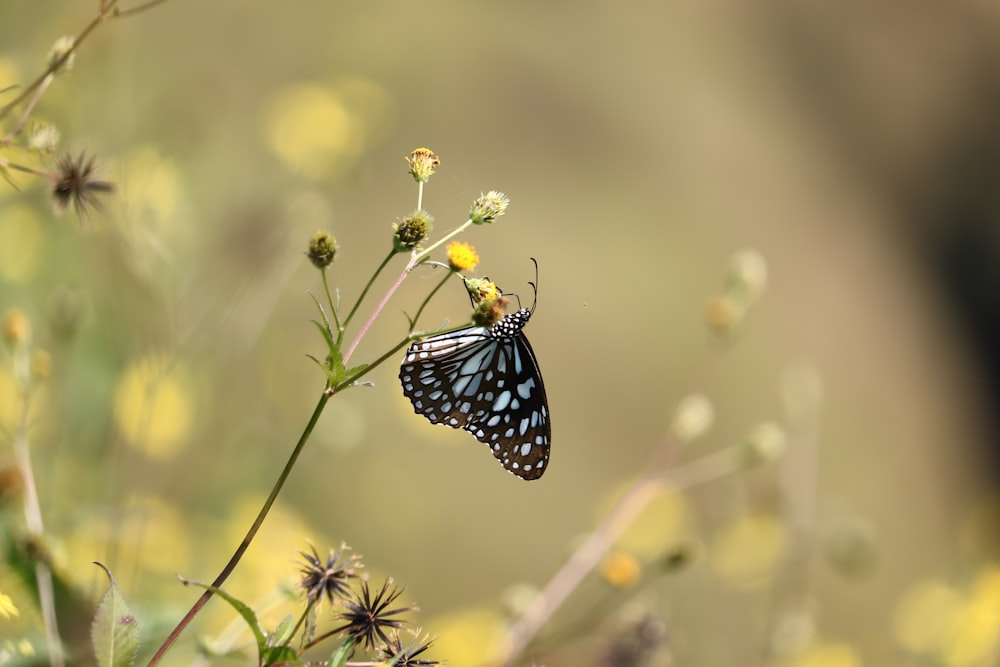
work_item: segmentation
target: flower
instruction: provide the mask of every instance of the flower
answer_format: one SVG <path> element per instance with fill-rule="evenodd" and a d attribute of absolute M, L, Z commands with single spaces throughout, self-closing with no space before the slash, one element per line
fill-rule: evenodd
<path fill-rule="evenodd" d="M 413 639 L 405 648 L 397 632 L 382 648 L 381 652 L 387 663 L 391 663 L 397 667 L 429 667 L 440 664 L 439 661 L 416 657 L 429 649 L 435 640 L 426 638 L 421 642 L 418 630 L 414 635 Z"/>
<path fill-rule="evenodd" d="M 338 248 L 335 240 L 333 236 L 326 232 L 318 231 L 310 240 L 307 252 L 306 254 L 312 263 L 319 269 L 323 269 L 330 265 L 334 260 Z"/>
<path fill-rule="evenodd" d="M 330 549 L 325 563 L 321 560 L 314 546 L 310 545 L 311 553 L 299 551 L 305 562 L 301 564 L 301 575 L 300 586 L 305 592 L 310 603 L 317 602 L 324 594 L 331 604 L 337 599 L 346 598 L 350 590 L 347 582 L 353 578 L 357 578 L 356 569 L 362 567 L 359 557 L 353 554 L 347 555 L 348 548 L 344 543 L 337 550 Z"/>
<path fill-rule="evenodd" d="M 75 63 L 75 55 L 72 51 L 75 45 L 75 39 L 71 36 L 63 36 L 56 40 L 51 49 L 48 56 L 48 66 L 52 68 L 54 73 L 61 73 L 72 69 Z"/>
<path fill-rule="evenodd" d="M 380 591 L 372 597 L 367 580 L 362 582 L 361 590 L 354 598 L 343 603 L 347 611 L 338 615 L 339 619 L 346 620 L 347 624 L 337 630 L 346 630 L 349 637 L 357 641 L 362 641 L 371 649 L 375 648 L 376 638 L 388 645 L 390 640 L 386 633 L 386 629 L 400 629 L 405 622 L 395 616 L 411 611 L 415 611 L 417 607 L 402 607 L 390 609 L 390 605 L 399 597 L 404 589 L 393 587 L 393 579 L 387 578 Z"/>
<path fill-rule="evenodd" d="M 3 618 L 8 619 L 19 615 L 19 611 L 13 601 L 11 597 L 1 592 L 0 593 L 0 614 Z"/>
<path fill-rule="evenodd" d="M 495 191 L 490 191 L 476 199 L 470 210 L 469 217 L 474 224 L 491 224 L 499 217 L 504 214 L 509 204 L 509 198 L 501 192 Z"/>
<path fill-rule="evenodd" d="M 476 253 L 474 247 L 465 242 L 454 241 L 447 247 L 447 255 L 450 267 L 454 272 L 474 270 L 479 261 L 479 257 Z"/>
<path fill-rule="evenodd" d="M 52 176 L 52 195 L 58 212 L 62 213 L 71 203 L 79 216 L 86 216 L 89 207 L 98 210 L 102 208 L 97 194 L 111 193 L 114 189 L 113 183 L 96 179 L 97 171 L 93 157 L 89 159 L 82 153 L 75 159 L 67 154 L 60 159 Z"/>
<path fill-rule="evenodd" d="M 464 282 L 472 300 L 474 308 L 471 319 L 477 326 L 489 327 L 500 321 L 504 316 L 509 300 L 502 295 L 502 291 L 488 278 L 476 279 L 465 278 Z"/>
<path fill-rule="evenodd" d="M 18 348 L 26 346 L 30 343 L 31 337 L 31 321 L 25 312 L 16 308 L 11 308 L 4 314 L 2 322 L 2 329 L 4 341 L 12 348 Z"/>
<path fill-rule="evenodd" d="M 424 183 L 435 173 L 434 168 L 440 165 L 440 160 L 429 148 L 418 148 L 411 152 L 410 157 L 405 158 L 410 166 L 410 173 L 418 183 Z"/>
<path fill-rule="evenodd" d="M 396 252 L 403 252 L 414 248 L 427 237 L 433 225 L 433 217 L 424 210 L 418 210 L 406 218 L 399 224 L 394 226 L 393 246 Z"/>
<path fill-rule="evenodd" d="M 640 579 L 642 572 L 642 567 L 638 560 L 632 556 L 621 552 L 614 552 L 605 558 L 600 568 L 601 574 L 606 581 L 613 586 L 620 588 L 627 588 L 632 586 Z"/>

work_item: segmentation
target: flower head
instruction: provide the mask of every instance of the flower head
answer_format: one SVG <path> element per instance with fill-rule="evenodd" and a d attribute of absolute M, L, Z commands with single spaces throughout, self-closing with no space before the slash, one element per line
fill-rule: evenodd
<path fill-rule="evenodd" d="M 470 210 L 469 217 L 474 224 L 491 224 L 499 217 L 504 214 L 509 204 L 509 198 L 501 192 L 495 191 L 490 191 L 476 199 Z"/>
<path fill-rule="evenodd" d="M 497 323 L 504 317 L 509 299 L 503 296 L 502 291 L 488 278 L 480 279 L 464 279 L 465 285 L 470 295 L 474 308 L 471 319 L 477 326 L 489 327 Z"/>
<path fill-rule="evenodd" d="M 424 183 L 435 173 L 434 170 L 440 164 L 440 160 L 429 148 L 418 148 L 413 151 L 409 157 L 405 158 L 410 166 L 410 173 L 417 182 Z"/>
<path fill-rule="evenodd" d="M 93 158 L 87 158 L 85 153 L 81 153 L 76 159 L 67 154 L 60 159 L 52 176 L 52 195 L 57 209 L 61 214 L 71 203 L 79 216 L 86 216 L 89 207 L 100 211 L 101 205 L 97 195 L 113 192 L 114 186 L 109 182 L 97 179 L 97 170 Z"/>
<path fill-rule="evenodd" d="M 339 549 L 330 549 L 325 563 L 321 560 L 314 546 L 310 545 L 311 553 L 298 551 L 304 560 L 299 571 L 301 575 L 300 585 L 310 602 L 315 602 L 325 595 L 330 603 L 347 597 L 350 590 L 348 583 L 350 579 L 358 577 L 356 570 L 362 566 L 358 556 L 353 554 L 347 555 L 348 547 L 342 543 Z"/>
<path fill-rule="evenodd" d="M 402 607 L 390 609 L 390 605 L 399 597 L 403 589 L 394 587 L 392 578 L 387 578 L 380 591 L 372 597 L 367 580 L 362 582 L 360 592 L 355 594 L 354 598 L 343 603 L 346 611 L 337 616 L 348 623 L 340 629 L 347 631 L 348 636 L 367 645 L 369 649 L 375 649 L 377 639 L 386 644 L 391 643 L 386 631 L 388 629 L 400 629 L 405 622 L 396 616 L 411 611 L 415 611 L 416 607 Z"/>
<path fill-rule="evenodd" d="M 56 40 L 51 49 L 48 56 L 48 63 L 49 67 L 54 67 L 54 73 L 60 73 L 72 69 L 75 63 L 75 53 L 72 53 L 75 41 L 72 36 L 64 36 Z"/>
<path fill-rule="evenodd" d="M 334 238 L 330 233 L 319 231 L 310 240 L 307 252 L 306 254 L 312 263 L 319 269 L 323 269 L 330 265 L 334 260 L 338 247 Z"/>
<path fill-rule="evenodd" d="M 447 247 L 447 256 L 451 269 L 457 272 L 474 270 L 479 261 L 479 257 L 476 253 L 474 247 L 467 243 L 455 241 Z"/>
<path fill-rule="evenodd" d="M 433 226 L 433 217 L 422 209 L 415 212 L 406 218 L 399 224 L 394 226 L 393 246 L 396 252 L 403 252 L 414 248 L 427 237 Z"/>
<path fill-rule="evenodd" d="M 393 634 L 392 638 L 381 648 L 381 652 L 387 663 L 394 660 L 395 667 L 430 667 L 440 664 L 439 661 L 417 657 L 430 648 L 434 640 L 426 637 L 422 642 L 418 630 L 409 644 L 405 646 L 397 633 Z"/>

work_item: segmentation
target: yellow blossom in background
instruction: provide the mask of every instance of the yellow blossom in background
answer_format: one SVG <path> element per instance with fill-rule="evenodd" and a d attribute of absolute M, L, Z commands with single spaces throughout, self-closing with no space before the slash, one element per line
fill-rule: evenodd
<path fill-rule="evenodd" d="M 689 520 L 689 510 L 686 500 L 681 494 L 666 490 L 660 490 L 618 539 L 615 544 L 620 550 L 629 552 L 644 560 L 651 560 L 662 556 L 675 546 L 682 538 Z M 597 520 L 603 519 L 625 492 L 624 487 L 606 497 L 600 505 Z"/>
<path fill-rule="evenodd" d="M 291 600 L 285 595 L 275 595 L 294 589 L 298 574 L 298 549 L 306 548 L 308 540 L 324 554 L 328 547 L 338 545 L 340 540 L 332 540 L 319 532 L 292 506 L 279 500 L 272 507 L 255 540 L 255 546 L 246 553 L 238 569 L 239 576 L 227 583 L 226 590 L 254 607 L 262 622 L 275 626 L 286 614 L 293 613 L 300 600 Z M 264 501 L 264 496 L 243 496 L 219 518 L 224 517 L 225 524 L 212 531 L 216 538 L 202 545 L 203 553 L 231 552 L 244 538 L 247 528 L 254 520 Z M 207 615 L 221 628 L 233 621 L 232 610 L 219 605 Z M 282 599 L 286 604 L 277 604 Z"/>
<path fill-rule="evenodd" d="M 117 581 L 125 588 L 142 588 L 145 594 L 176 594 L 177 583 L 174 574 L 187 570 L 192 559 L 191 552 L 192 538 L 189 532 L 191 525 L 179 508 L 155 496 L 141 495 L 130 498 L 112 512 L 83 514 L 72 526 L 72 530 L 65 538 L 65 558 L 61 559 L 68 563 L 89 563 L 96 560 L 106 563 L 111 569 Z M 82 589 L 91 586 L 101 577 L 97 568 L 71 567 L 66 570 Z"/>
<path fill-rule="evenodd" d="M 165 156 L 157 146 L 143 145 L 131 151 L 124 161 L 121 177 L 115 179 L 120 182 L 120 195 L 126 214 L 126 219 L 134 224 L 141 220 L 153 232 L 162 233 L 164 222 L 173 217 L 183 193 L 180 173 L 174 160 Z"/>
<path fill-rule="evenodd" d="M 464 242 L 454 241 L 447 246 L 447 255 L 450 267 L 455 271 L 470 271 L 474 269 L 479 262 L 479 257 L 476 253 L 474 247 Z"/>
<path fill-rule="evenodd" d="M 12 598 L 0 591 L 0 617 L 7 619 L 18 616 L 19 612 L 17 608 L 13 602 Z"/>
<path fill-rule="evenodd" d="M 13 283 L 25 282 L 33 276 L 38 266 L 45 237 L 45 232 L 37 216 L 30 207 L 20 204 L 11 204 L 7 206 L 0 206 L 0 280 Z M 5 183 L 0 185 L 0 190 L 12 188 Z"/>
<path fill-rule="evenodd" d="M 621 588 L 631 587 L 640 579 L 642 572 L 642 566 L 634 556 L 621 552 L 612 552 L 601 562 L 600 571 L 602 577 L 613 586 Z"/>
<path fill-rule="evenodd" d="M 910 589 L 898 604 L 895 615 L 894 624 L 897 639 L 904 648 L 917 653 L 935 651 L 945 642 L 957 616 L 962 603 L 962 596 L 956 589 L 938 580 L 928 580 L 920 583 Z"/>
<path fill-rule="evenodd" d="M 782 667 L 862 667 L 862 661 L 856 650 L 848 644 L 842 643 L 817 643 L 796 656 L 778 663 Z"/>
<path fill-rule="evenodd" d="M 173 362 L 164 355 L 153 354 L 129 364 L 119 379 L 114 401 L 114 418 L 119 431 L 128 444 L 142 451 L 152 459 L 162 461 L 169 459 L 179 451 L 190 436 L 194 415 L 194 404 L 193 389 L 185 369 L 177 362 Z"/>
<path fill-rule="evenodd" d="M 991 566 L 982 571 L 972 585 L 967 597 L 958 609 L 941 654 L 944 663 L 953 667 L 983 667 L 996 665 L 1000 655 L 1000 566 Z"/>
<path fill-rule="evenodd" d="M 387 135 L 393 124 L 391 96 L 372 81 L 356 78 L 339 80 L 333 87 L 311 82 L 285 86 L 272 94 L 262 120 L 263 132 L 270 148 L 294 171 L 314 180 L 320 180 L 336 176 L 351 168 L 362 153 L 377 144 Z"/>
<path fill-rule="evenodd" d="M 464 610 L 436 617 L 427 622 L 427 628 L 433 628 L 438 637 L 429 654 L 444 659 L 451 665 L 485 665 L 492 656 L 497 655 L 506 625 L 504 619 L 491 608 L 469 608 Z"/>
<path fill-rule="evenodd" d="M 768 515 L 749 515 L 733 521 L 717 534 L 711 547 L 711 563 L 713 570 L 731 585 L 741 589 L 756 589 L 768 583 L 782 557 L 787 539 L 785 529 L 775 517 Z"/>

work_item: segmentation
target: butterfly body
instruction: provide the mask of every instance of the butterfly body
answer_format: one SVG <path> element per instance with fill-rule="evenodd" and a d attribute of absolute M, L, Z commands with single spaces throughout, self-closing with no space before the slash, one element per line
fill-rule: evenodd
<path fill-rule="evenodd" d="M 521 309 L 505 316 L 491 327 L 474 326 L 442 334 L 432 335 L 411 344 L 404 357 L 399 374 L 404 393 L 410 400 L 416 412 L 434 423 L 465 430 L 490 447 L 494 455 L 508 471 L 526 480 L 538 479 L 546 469 L 550 451 L 551 429 L 546 394 L 537 362 L 523 330 L 532 313 L 529 309 Z"/>

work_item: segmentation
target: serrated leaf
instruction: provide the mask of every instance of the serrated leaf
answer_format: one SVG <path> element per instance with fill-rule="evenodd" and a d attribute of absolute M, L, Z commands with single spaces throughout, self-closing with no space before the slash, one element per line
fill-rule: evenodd
<path fill-rule="evenodd" d="M 355 640 L 353 638 L 349 638 L 342 644 L 338 648 L 334 650 L 328 662 L 328 667 L 343 667 L 353 652 Z"/>
<path fill-rule="evenodd" d="M 283 646 L 288 643 L 296 626 L 295 619 L 290 615 L 285 617 L 272 634 L 270 644 L 273 646 Z"/>
<path fill-rule="evenodd" d="M 128 667 L 133 664 L 139 647 L 139 630 L 138 625 L 117 585 L 111 572 L 104 564 L 94 562 L 104 570 L 109 579 L 109 587 L 98 606 L 91 628 L 91 637 L 95 658 L 99 667 Z"/>
<path fill-rule="evenodd" d="M 258 655 L 262 656 L 267 647 L 267 639 L 265 634 L 261 627 L 254 611 L 247 605 L 238 599 L 221 589 L 210 585 L 195 581 L 183 579 L 184 585 L 193 585 L 211 591 L 230 604 L 245 621 L 253 634 L 257 643 Z"/>

